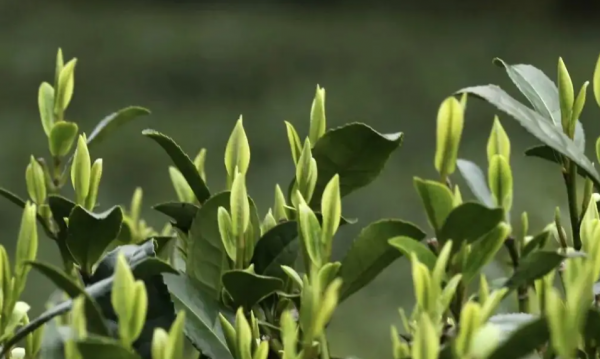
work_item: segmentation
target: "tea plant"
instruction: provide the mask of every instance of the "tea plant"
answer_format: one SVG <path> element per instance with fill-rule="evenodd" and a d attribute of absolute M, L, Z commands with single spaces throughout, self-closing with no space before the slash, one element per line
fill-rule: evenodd
<path fill-rule="evenodd" d="M 54 83 L 40 85 L 38 105 L 50 152 L 49 159 L 31 157 L 25 172 L 29 201 L 2 189 L 1 195 L 24 209 L 13 269 L 3 246 L 0 250 L 0 358 L 78 359 L 115 358 L 181 359 L 188 356 L 183 349 L 186 338 L 196 349 L 192 357 L 216 359 L 339 359 L 329 346 L 326 328 L 337 306 L 366 285 L 395 260 L 405 255 L 411 262 L 416 304 L 410 313 L 401 308 L 402 330 L 392 326 L 390 356 L 396 359 L 598 358 L 600 324 L 599 297 L 600 255 L 599 174 L 584 153 L 584 130 L 579 119 L 586 101 L 587 81 L 576 97 L 565 64 L 559 60 L 557 86 L 539 70 L 529 65 L 511 65 L 496 59 L 534 108 L 521 104 L 495 85 L 469 87 L 444 100 L 438 111 L 435 164 L 438 179 L 413 178 L 430 226 L 429 233 L 401 219 L 384 219 L 365 225 L 341 261 L 332 261 L 331 254 L 338 227 L 357 223 L 343 216 L 342 197 L 368 185 L 379 175 L 392 153 L 401 145 L 403 133 L 382 134 L 359 122 L 332 129 L 327 128 L 324 88 L 318 87 L 311 107 L 309 132 L 303 139 L 289 121 L 285 125 L 295 171 L 287 185 L 274 184 L 273 206 L 260 212 L 249 194 L 246 176 L 251 169 L 251 148 L 240 116 L 223 151 L 226 182 L 217 190 L 209 190 L 204 164 L 208 152 L 202 148 L 193 159 L 171 138 L 153 129 L 143 131 L 173 162 L 168 171 L 177 200 L 152 206 L 170 220 L 161 232 L 154 230 L 140 217 L 143 193 L 138 187 L 127 209 L 119 205 L 100 210 L 96 202 L 103 170 L 103 159 L 91 160 L 90 150 L 119 126 L 150 111 L 133 106 L 109 115 L 87 137 L 65 114 L 73 94 L 75 59 L 65 63 L 59 50 Z M 487 145 L 487 178 L 477 164 L 458 157 L 468 94 L 483 98 L 516 119 L 544 144 L 526 151 L 526 155 L 545 159 L 559 165 L 568 195 L 570 232 L 563 227 L 559 211 L 542 231 L 530 231 L 527 212 L 515 218 L 512 211 L 513 189 L 510 139 L 496 117 Z M 30 268 L 40 271 L 59 288 L 46 313 L 31 321 L 27 315 L 30 306 L 20 300 Z M 38 224 L 60 250 L 63 268 L 37 261 Z M 511 258 L 512 272 L 508 278 L 490 281 L 481 272 L 503 250 Z M 454 184 L 457 169 L 478 201 L 463 201 L 459 187 Z M 520 312 L 498 314 L 499 303 L 504 300 L 515 301 Z M 594 75 L 594 94 L 600 106 L 600 61 Z M 69 178 L 76 194 L 73 200 L 60 195 Z M 514 224 L 520 224 L 521 232 L 513 233 Z M 596 146 L 600 162 L 600 137 Z"/>

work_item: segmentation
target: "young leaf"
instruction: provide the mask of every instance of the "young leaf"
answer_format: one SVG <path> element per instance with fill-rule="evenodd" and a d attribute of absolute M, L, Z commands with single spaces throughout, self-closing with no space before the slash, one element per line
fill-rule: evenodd
<path fill-rule="evenodd" d="M 261 229 L 260 227 L 261 234 L 265 233 L 276 226 L 277 224 L 277 220 L 276 222 L 274 215 L 273 217 L 272 209 L 269 209 L 262 222 L 261 223 Z"/>
<path fill-rule="evenodd" d="M 178 276 L 167 274 L 163 276 L 171 294 L 177 311 L 185 311 L 186 315 L 185 328 L 186 335 L 194 345 L 197 348 L 201 350 L 203 354 L 211 358 L 233 359 L 233 355 L 229 352 L 226 341 L 220 326 L 216 325 L 218 320 L 219 312 L 226 313 L 219 306 L 218 302 L 213 295 L 206 291 L 203 285 L 187 275 Z"/>
<path fill-rule="evenodd" d="M 76 203 L 82 206 L 85 204 L 85 200 L 89 193 L 90 186 L 91 166 L 91 160 L 86 142 L 85 135 L 80 135 L 78 141 L 77 147 L 74 156 L 74 162 L 71 168 L 71 180 L 77 198 Z"/>
<path fill-rule="evenodd" d="M 102 159 L 97 159 L 93 164 L 91 168 L 90 179 L 90 190 L 86 198 L 85 203 L 85 208 L 92 211 L 96 205 L 97 198 L 103 169 L 103 163 Z"/>
<path fill-rule="evenodd" d="M 325 89 L 317 85 L 316 93 L 311 107 L 310 124 L 309 136 L 310 142 L 314 144 L 317 143 L 318 139 L 323 136 L 326 130 L 325 102 Z"/>
<path fill-rule="evenodd" d="M 498 155 L 502 156 L 508 160 L 510 157 L 510 141 L 497 116 L 495 116 L 492 131 L 490 136 L 488 140 L 487 149 L 487 153 L 488 161 L 491 162 L 494 155 Z"/>
<path fill-rule="evenodd" d="M 246 174 L 250 163 L 250 148 L 246 134 L 244 130 L 242 116 L 240 116 L 230 136 L 226 147 L 225 156 L 225 164 L 228 175 L 228 183 L 230 186 L 236 175 L 236 169 L 242 174 Z"/>
<path fill-rule="evenodd" d="M 466 267 L 463 272 L 464 279 L 465 283 L 469 283 L 483 268 L 487 264 L 492 261 L 497 253 L 503 245 L 511 230 L 509 225 L 505 223 L 499 223 L 498 225 L 474 243 L 473 243 L 466 263 Z"/>
<path fill-rule="evenodd" d="M 72 59 L 64 66 L 60 72 L 58 79 L 58 84 L 56 89 L 56 93 L 54 107 L 54 113 L 59 114 L 58 119 L 62 121 L 62 115 L 63 111 L 67 108 L 70 102 L 73 95 L 74 85 L 74 69 L 78 59 Z"/>
<path fill-rule="evenodd" d="M 310 203 L 311 208 L 316 209 L 320 206 L 322 195 L 326 186 L 335 174 L 340 174 L 340 195 L 343 197 L 369 184 L 379 175 L 392 152 L 400 146 L 403 137 L 403 133 L 380 134 L 367 125 L 360 123 L 352 123 L 341 127 L 329 130 L 322 136 L 312 149 L 312 157 L 316 160 L 318 171 L 317 182 Z"/>
<path fill-rule="evenodd" d="M 288 219 L 286 208 L 286 202 L 285 197 L 279 185 L 277 184 L 275 189 L 274 210 L 274 216 L 277 221 L 286 220 Z"/>
<path fill-rule="evenodd" d="M 496 227 L 504 219 L 504 212 L 500 208 L 490 209 L 480 204 L 473 202 L 466 202 L 452 210 L 444 222 L 439 233 L 438 241 L 442 243 L 450 239 L 453 241 L 455 250 L 458 251 L 463 241 L 468 243 L 472 243 Z"/>
<path fill-rule="evenodd" d="M 76 206 L 72 211 L 69 217 L 69 227 L 66 242 L 69 249 L 75 259 L 85 273 L 91 274 L 93 266 L 102 256 L 112 241 L 116 238 L 119 233 L 123 217 L 123 213 L 120 207 L 116 206 L 102 213 L 98 214 L 93 213 L 86 210 L 80 206 Z"/>
<path fill-rule="evenodd" d="M 142 359 L 139 355 L 133 351 L 129 350 L 117 342 L 115 341 L 103 338 L 89 338 L 85 340 L 76 342 L 77 348 L 83 358 L 97 359 L 103 358 L 126 359 Z"/>
<path fill-rule="evenodd" d="M 339 275 L 343 282 L 340 292 L 340 301 L 342 301 L 365 286 L 370 282 L 382 271 L 400 256 L 399 251 L 389 245 L 388 240 L 394 237 L 401 236 L 405 236 L 420 241 L 425 237 L 425 233 L 413 224 L 398 220 L 382 220 L 373 223 L 362 229 L 350 248 L 346 253 L 343 259 Z"/>
<path fill-rule="evenodd" d="M 321 240 L 322 237 L 321 232 L 322 232 L 321 227 L 313 211 L 304 203 L 300 203 L 299 208 L 299 225 L 302 235 L 302 239 L 306 250 L 312 263 L 319 269 L 325 261 L 329 260 L 324 252 Z"/>
<path fill-rule="evenodd" d="M 205 166 L 206 154 L 206 149 L 202 148 L 194 159 L 194 164 L 200 175 L 203 181 L 206 182 Z"/>
<path fill-rule="evenodd" d="M 456 341 L 456 349 L 458 354 L 462 357 L 467 357 L 469 353 L 476 332 L 480 325 L 482 320 L 481 315 L 481 306 L 477 303 L 470 301 L 468 301 L 463 307 L 461 311 L 460 321 L 461 325 Z"/>
<path fill-rule="evenodd" d="M 597 61 L 593 77 L 593 90 L 596 101 L 599 107 L 600 105 L 600 55 Z"/>
<path fill-rule="evenodd" d="M 574 99 L 574 91 L 572 82 L 570 76 L 562 58 L 559 58 L 558 65 L 558 73 L 557 80 L 558 84 L 559 100 L 561 112 L 561 120 L 563 131 L 571 137 L 573 136 L 569 132 L 569 128 L 571 128 L 570 122 Z"/>
<path fill-rule="evenodd" d="M 425 180 L 415 177 L 413 181 L 425 209 L 430 224 L 437 233 L 441 230 L 446 220 L 446 219 L 453 209 L 453 197 L 452 193 L 448 187 L 438 182 Z"/>
<path fill-rule="evenodd" d="M 235 262 L 237 256 L 236 249 L 236 239 L 233 233 L 232 221 L 228 211 L 223 207 L 218 207 L 218 223 L 220 235 L 224 248 L 228 256 L 231 260 Z"/>
<path fill-rule="evenodd" d="M 321 336 L 326 326 L 329 322 L 338 303 L 339 299 L 339 293 L 342 283 L 342 281 L 337 277 L 332 283 L 327 286 L 323 294 L 322 301 L 314 322 L 314 330 L 313 335 L 317 337 Z"/>
<path fill-rule="evenodd" d="M 490 187 L 496 206 L 501 207 L 508 213 L 512 207 L 513 195 L 513 180 L 511 168 L 506 157 L 499 155 L 494 155 L 490 161 L 488 178 Z"/>
<path fill-rule="evenodd" d="M 211 196 L 208 188 L 205 182 L 203 181 L 194 164 L 187 155 L 182 150 L 171 138 L 166 136 L 159 132 L 148 129 L 142 132 L 142 134 L 152 139 L 160 145 L 165 150 L 177 168 L 185 178 L 195 195 L 200 204 L 204 204 Z"/>
<path fill-rule="evenodd" d="M 203 204 L 197 212 L 190 229 L 188 240 L 186 273 L 206 287 L 207 292 L 214 298 L 219 298 L 221 291 L 221 277 L 224 272 L 230 269 L 226 257 L 226 253 L 220 235 L 218 221 L 218 208 L 223 207 L 230 212 L 230 192 L 222 192 L 212 197 Z M 260 228 L 260 221 L 253 201 L 249 199 L 250 205 L 250 219 L 252 228 Z M 253 244 L 256 239 L 252 238 Z M 259 233 L 255 233 L 257 238 Z"/>
<path fill-rule="evenodd" d="M 301 154 L 302 150 L 302 143 L 293 125 L 289 122 L 285 121 L 288 139 L 294 164 L 297 164 Z"/>
<path fill-rule="evenodd" d="M 264 234 L 257 243 L 254 252 L 251 263 L 253 264 L 257 274 L 279 278 L 283 280 L 287 279 L 286 274 L 282 271 L 281 266 L 293 266 L 297 259 L 299 251 L 298 230 L 297 222 L 291 221 L 286 222 L 280 223 Z"/>
<path fill-rule="evenodd" d="M 532 318 L 523 322 L 517 321 L 508 323 L 501 327 L 502 334 L 501 338 L 503 341 L 487 358 L 491 359 L 523 358 L 531 354 L 548 342 L 549 334 L 547 324 L 545 318 Z M 515 320 L 514 316 L 506 315 L 508 320 Z M 496 325 L 492 320 L 494 317 L 489 320 Z"/>
<path fill-rule="evenodd" d="M 77 136 L 79 129 L 77 124 L 73 122 L 62 121 L 53 125 L 48 139 L 49 143 L 49 148 L 52 155 L 58 157 L 63 157 L 67 155 L 71 149 L 74 142 Z"/>
<path fill-rule="evenodd" d="M 562 133 L 561 129 L 548 122 L 545 118 L 535 112 L 517 101 L 496 85 L 487 85 L 466 88 L 457 92 L 460 93 L 468 93 L 484 99 L 517 120 L 521 125 L 542 142 L 563 155 L 569 158 L 587 173 L 597 186 L 600 184 L 600 177 L 590 161 L 585 155 L 580 147 L 572 140 Z"/>
<path fill-rule="evenodd" d="M 323 194 L 321 206 L 322 216 L 322 236 L 321 240 L 326 246 L 328 254 L 330 251 L 333 237 L 339 227 L 342 209 L 341 206 L 341 200 L 339 188 L 339 176 L 336 174 L 331 180 L 326 187 Z"/>
<path fill-rule="evenodd" d="M 278 278 L 255 274 L 242 270 L 232 270 L 224 273 L 222 277 L 223 285 L 232 298 L 235 307 L 242 307 L 246 310 L 251 310 L 252 307 L 270 295 L 278 291 L 283 289 L 283 281 Z"/>
<path fill-rule="evenodd" d="M 122 109 L 107 116 L 100 121 L 91 132 L 87 140 L 88 147 L 90 148 L 97 145 L 105 140 L 111 133 L 132 120 L 139 117 L 149 115 L 150 111 L 146 108 L 134 106 L 130 106 Z"/>
<path fill-rule="evenodd" d="M 457 156 L 464 123 L 464 109 L 455 97 L 448 97 L 442 104 L 439 109 L 437 117 L 437 133 L 435 163 L 435 168 L 443 179 L 454 172 L 456 165 Z"/>
<path fill-rule="evenodd" d="M 38 104 L 42 125 L 45 133 L 48 137 L 54 125 L 54 101 L 55 93 L 54 89 L 51 85 L 44 81 L 39 87 L 38 96 Z"/>
<path fill-rule="evenodd" d="M 36 205 L 28 203 L 23 211 L 18 238 L 17 243 L 15 263 L 15 284 L 13 284 L 13 290 L 11 294 L 16 300 L 24 289 L 26 276 L 29 270 L 25 263 L 34 260 L 37 254 L 38 246 L 38 236 L 35 218 L 36 214 Z"/>
<path fill-rule="evenodd" d="M 231 188 L 230 204 L 231 212 L 231 219 L 233 234 L 236 237 L 243 236 L 247 231 L 250 224 L 250 206 L 247 193 L 245 181 L 245 174 L 239 171 L 233 180 L 233 184 Z M 244 249 L 242 248 L 238 248 L 238 252 Z"/>
<path fill-rule="evenodd" d="M 428 269 L 433 270 L 437 259 L 434 253 L 424 244 L 413 238 L 408 237 L 404 236 L 397 236 L 399 237 L 394 237 L 388 240 L 389 244 L 399 250 L 404 256 L 409 257 L 413 253 L 416 255 L 420 262 L 424 264 Z"/>
<path fill-rule="evenodd" d="M 42 205 L 45 201 L 47 192 L 46 191 L 45 175 L 42 167 L 36 160 L 32 155 L 30 161 L 26 169 L 26 185 L 28 193 L 31 199 L 38 205 Z"/>
<path fill-rule="evenodd" d="M 177 195 L 178 201 L 186 203 L 193 203 L 195 198 L 194 192 L 180 171 L 175 167 L 169 165 L 169 177 Z"/>
<path fill-rule="evenodd" d="M 412 359 L 437 359 L 439 351 L 439 339 L 434 325 L 429 317 L 426 313 L 422 313 L 419 319 L 413 341 L 411 353 L 412 355 Z"/>
<path fill-rule="evenodd" d="M 590 82 L 586 81 L 582 86 L 576 98 L 574 103 L 570 121 L 572 127 L 573 126 L 579 121 L 579 118 L 583 110 L 586 100 L 587 88 Z M 575 128 L 569 128 L 570 133 L 575 133 Z"/>
<path fill-rule="evenodd" d="M 489 208 L 493 208 L 494 206 L 492 196 L 487 184 L 487 182 L 483 173 L 479 167 L 474 163 L 470 161 L 462 159 L 457 159 L 457 165 L 458 169 L 471 191 L 480 202 Z"/>

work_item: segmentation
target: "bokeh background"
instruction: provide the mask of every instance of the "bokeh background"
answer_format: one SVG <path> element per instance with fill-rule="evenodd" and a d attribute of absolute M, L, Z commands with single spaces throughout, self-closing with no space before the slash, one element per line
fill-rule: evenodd
<path fill-rule="evenodd" d="M 263 215 L 272 202 L 275 182 L 286 185 L 294 172 L 283 121 L 291 121 L 303 137 L 307 133 L 310 107 L 317 83 L 327 89 L 327 122 L 330 128 L 352 121 L 365 122 L 382 132 L 404 131 L 405 143 L 392 157 L 380 178 L 368 187 L 346 198 L 343 208 L 345 216 L 359 218 L 359 223 L 340 230 L 334 254 L 340 258 L 362 226 L 382 217 L 402 218 L 428 228 L 420 203 L 412 185 L 413 176 L 435 178 L 433 163 L 436 114 L 442 99 L 463 87 L 496 82 L 520 98 L 504 72 L 490 62 L 498 56 L 510 63 L 532 63 L 555 79 L 557 57 L 563 56 L 577 89 L 591 77 L 600 49 L 597 24 L 598 2 L 566 0 L 484 2 L 463 0 L 460 4 L 434 0 L 417 2 L 275 1 L 257 3 L 196 1 L 1 1 L 0 8 L 0 185 L 26 197 L 24 171 L 30 155 L 47 156 L 47 144 L 37 110 L 37 88 L 42 81 L 52 81 L 56 51 L 61 46 L 66 60 L 77 56 L 75 95 L 66 116 L 89 133 L 97 121 L 115 110 L 132 104 L 151 108 L 153 115 L 130 124 L 91 153 L 94 158 L 104 158 L 104 172 L 99 201 L 106 205 L 127 204 L 136 185 L 144 188 L 144 217 L 159 229 L 167 220 L 150 209 L 150 205 L 176 198 L 168 177 L 168 158 L 157 146 L 139 133 L 145 128 L 154 128 L 175 138 L 192 157 L 202 148 L 208 149 L 207 168 L 209 187 L 222 190 L 225 176 L 223 153 L 230 132 L 241 113 L 253 150 L 248 186 Z M 354 354 L 365 359 L 390 357 L 389 325 L 399 322 L 398 307 L 412 308 L 411 274 L 404 258 L 387 269 L 372 284 L 341 305 L 329 330 L 335 356 Z M 566 209 L 560 174 L 550 164 L 523 157 L 522 151 L 538 142 L 504 114 L 498 114 L 512 140 L 515 187 L 514 213 L 529 212 L 532 229 L 538 230 L 551 221 L 555 206 Z M 470 100 L 460 155 L 486 167 L 485 146 L 495 112 L 491 106 L 476 100 Z M 0 243 L 13 253 L 21 211 L 3 199 L 0 203 Z M 33 272 L 25 297 L 38 314 L 54 286 Z M 599 132 L 600 114 L 590 91 L 582 118 L 587 134 L 589 155 Z M 41 237 L 40 259 L 58 263 L 58 251 L 48 239 Z M 502 275 L 501 269 L 491 266 L 490 275 Z M 464 185 L 463 196 L 473 198 Z"/>

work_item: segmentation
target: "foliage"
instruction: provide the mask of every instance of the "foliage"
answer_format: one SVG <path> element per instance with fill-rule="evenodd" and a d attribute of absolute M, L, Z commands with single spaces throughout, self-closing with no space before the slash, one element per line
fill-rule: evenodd
<path fill-rule="evenodd" d="M 365 226 L 341 261 L 332 261 L 332 249 L 339 227 L 356 223 L 343 217 L 342 198 L 373 182 L 402 141 L 402 133 L 382 134 L 359 122 L 332 129 L 327 128 L 324 89 L 318 86 L 311 108 L 309 133 L 303 141 L 291 123 L 285 122 L 295 172 L 286 190 L 275 183 L 273 206 L 260 214 L 245 180 L 251 164 L 251 148 L 240 116 L 225 148 L 226 183 L 220 191 L 209 190 L 205 169 L 206 149 L 192 158 L 170 137 L 150 128 L 141 132 L 161 147 L 173 163 L 168 169 L 177 200 L 152 206 L 171 219 L 159 233 L 140 217 L 143 193 L 137 188 L 128 208 L 118 205 L 101 210 L 97 200 L 103 169 L 102 159 L 91 160 L 90 149 L 121 125 L 150 111 L 132 106 L 105 117 L 88 136 L 64 118 L 74 90 L 75 58 L 65 64 L 59 49 L 54 82 L 40 85 L 38 104 L 43 129 L 49 141 L 50 159 L 31 157 L 25 171 L 28 201 L 2 188 L 0 195 L 24 209 L 13 263 L 0 245 L 0 357 L 15 358 L 73 359 L 114 358 L 180 359 L 187 356 L 183 348 L 186 338 L 195 348 L 193 357 L 216 359 L 339 359 L 330 351 L 326 329 L 338 304 L 364 287 L 401 255 L 410 259 L 416 304 L 409 314 L 401 308 L 402 330 L 391 327 L 391 353 L 395 359 L 578 358 L 598 358 L 600 250 L 599 174 L 584 153 L 584 130 L 579 119 L 586 101 L 587 81 L 576 96 L 565 63 L 559 58 L 557 85 L 531 65 L 511 65 L 496 59 L 534 108 L 526 107 L 495 85 L 465 88 L 442 102 L 437 117 L 437 144 L 434 166 L 440 176 L 436 179 L 413 178 L 430 228 L 429 233 L 401 219 L 381 219 Z M 530 234 L 527 212 L 516 219 L 511 215 L 514 183 L 510 162 L 510 139 L 496 116 L 487 145 L 487 178 L 477 164 L 458 158 L 468 95 L 483 98 L 514 118 L 543 143 L 525 154 L 546 159 L 560 166 L 568 196 L 570 232 L 563 227 L 559 209 L 546 229 Z M 59 288 L 61 301 L 52 303 L 43 315 L 30 321 L 28 304 L 20 300 L 31 267 L 46 276 Z M 512 274 L 497 286 L 492 286 L 482 271 L 504 247 L 512 262 Z M 56 242 L 62 257 L 62 268 L 37 261 L 38 224 L 49 239 Z M 457 169 L 478 201 L 465 202 L 455 179 Z M 520 313 L 496 313 L 502 300 L 517 300 Z M 592 81 L 596 101 L 600 106 L 600 60 Z M 69 177 L 76 197 L 72 200 L 61 195 Z M 512 233 L 515 223 L 523 228 L 519 234 Z"/>

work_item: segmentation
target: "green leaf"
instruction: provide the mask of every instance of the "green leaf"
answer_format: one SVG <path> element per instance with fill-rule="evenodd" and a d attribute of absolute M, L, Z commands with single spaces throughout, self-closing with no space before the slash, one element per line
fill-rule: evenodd
<path fill-rule="evenodd" d="M 518 268 L 506 282 L 504 286 L 512 290 L 522 285 L 530 284 L 535 280 L 544 276 L 554 269 L 557 268 L 566 257 L 556 252 L 550 251 L 538 251 L 532 253 L 527 257 L 522 260 Z"/>
<path fill-rule="evenodd" d="M 510 153 L 511 147 L 509 138 L 497 116 L 495 116 L 492 130 L 490 136 L 488 140 L 487 149 L 487 154 L 488 162 L 490 162 L 494 155 L 502 155 L 506 160 L 510 159 Z"/>
<path fill-rule="evenodd" d="M 100 121 L 92 131 L 87 140 L 88 147 L 96 145 L 104 141 L 106 137 L 123 125 L 138 117 L 149 115 L 151 112 L 147 109 L 142 107 L 132 106 L 122 109 L 109 115 Z"/>
<path fill-rule="evenodd" d="M 185 329 L 185 333 L 192 343 L 198 349 L 206 356 L 210 358 L 229 359 L 234 359 L 228 349 L 218 318 L 219 312 L 228 313 L 219 306 L 218 302 L 210 292 L 207 292 L 203 285 L 189 276 L 184 275 L 178 276 L 167 274 L 163 276 L 168 288 L 171 293 L 177 311 L 185 310 L 186 314 Z"/>
<path fill-rule="evenodd" d="M 486 85 L 466 88 L 458 91 L 458 93 L 467 93 L 482 98 L 508 114 L 517 120 L 521 125 L 538 139 L 553 149 L 569 158 L 589 174 L 590 180 L 591 178 L 598 187 L 600 184 L 600 177 L 597 172 L 592 163 L 585 155 L 580 147 L 572 140 L 565 135 L 560 128 L 551 123 L 535 112 L 517 101 L 496 85 Z"/>
<path fill-rule="evenodd" d="M 600 57 L 599 57 L 596 63 L 596 64 L 593 77 L 593 90 L 596 101 L 599 107 L 600 105 Z"/>
<path fill-rule="evenodd" d="M 437 259 L 435 254 L 424 244 L 413 238 L 408 237 L 404 236 L 399 236 L 393 238 L 388 241 L 390 245 L 394 247 L 400 251 L 405 257 L 410 257 L 411 253 L 414 253 L 419 261 L 432 271 L 435 265 Z"/>
<path fill-rule="evenodd" d="M 339 275 L 344 282 L 340 291 L 340 302 L 359 290 L 365 286 L 370 282 L 382 271 L 400 256 L 399 251 L 389 245 L 388 240 L 394 237 L 401 236 L 409 237 L 419 241 L 425 238 L 425 233 L 413 224 L 399 220 L 389 219 L 375 222 L 362 229 L 343 259 Z"/>
<path fill-rule="evenodd" d="M 109 335 L 109 332 L 104 321 L 105 320 L 101 310 L 98 305 L 98 304 L 89 294 L 85 292 L 85 289 L 72 279 L 67 276 L 67 274 L 50 264 L 39 262 L 29 261 L 26 264 L 37 270 L 49 279 L 60 289 L 66 293 L 72 299 L 74 299 L 80 295 L 84 296 L 86 300 L 85 305 L 85 311 L 88 330 L 92 333 L 105 336 Z"/>
<path fill-rule="evenodd" d="M 525 151 L 525 155 L 529 157 L 535 157 L 543 159 L 563 166 L 561 154 L 550 147 L 546 145 L 540 145 L 536 146 L 530 148 Z M 577 169 L 577 173 L 586 179 L 589 175 L 585 170 L 578 166 Z"/>
<path fill-rule="evenodd" d="M 256 304 L 275 292 L 283 289 L 283 281 L 278 278 L 254 274 L 243 270 L 233 270 L 224 273 L 222 279 L 223 285 L 233 300 L 234 307 L 238 307 L 242 306 L 246 310 L 250 310 Z"/>
<path fill-rule="evenodd" d="M 494 201 L 497 206 L 503 208 L 508 214 L 512 206 L 513 196 L 513 179 L 510 165 L 505 157 L 500 155 L 494 155 L 490 161 L 488 174 L 488 178 L 490 189 L 493 195 Z"/>
<path fill-rule="evenodd" d="M 3 188 L 0 188 L 0 196 L 3 197 L 14 204 L 23 209 L 25 208 L 26 202 L 15 194 Z M 56 235 L 52 232 L 50 228 L 42 216 L 36 213 L 36 218 L 38 222 L 42 227 L 47 236 L 52 239 L 56 239 Z"/>
<path fill-rule="evenodd" d="M 493 60 L 495 64 L 505 68 L 508 75 L 516 86 L 530 102 L 536 112 L 553 123 L 557 126 L 561 126 L 560 109 L 558 90 L 554 82 L 550 79 L 540 70 L 533 66 L 525 64 L 508 65 L 502 60 L 497 58 Z"/>
<path fill-rule="evenodd" d="M 286 221 L 277 225 L 262 236 L 256 245 L 251 263 L 254 264 L 255 270 L 258 274 L 275 277 L 286 280 L 287 276 L 281 268 L 281 265 L 292 267 L 298 258 L 300 243 L 298 239 L 298 226 L 296 221 Z"/>
<path fill-rule="evenodd" d="M 38 106 L 40 114 L 42 124 L 45 134 L 49 136 L 54 124 L 54 100 L 55 92 L 53 87 L 47 82 L 43 82 L 39 87 L 38 96 Z"/>
<path fill-rule="evenodd" d="M 200 207 L 190 203 L 178 202 L 168 202 L 155 205 L 152 208 L 157 211 L 166 215 L 173 219 L 172 225 L 177 228 L 181 230 L 185 233 L 189 232 L 194 218 Z"/>
<path fill-rule="evenodd" d="M 453 249 L 458 250 L 460 249 L 462 242 L 472 243 L 495 228 L 504 219 L 504 211 L 500 208 L 491 209 L 481 204 L 473 202 L 466 202 L 453 209 L 447 217 L 440 231 L 438 240 L 442 243 L 448 240 L 453 240 Z"/>
<path fill-rule="evenodd" d="M 463 159 L 457 159 L 457 165 L 458 169 L 471 191 L 480 202 L 489 208 L 493 208 L 494 207 L 492 195 L 488 187 L 485 176 L 481 169 L 473 162 Z"/>
<path fill-rule="evenodd" d="M 211 197 L 210 192 L 206 184 L 202 179 L 194 164 L 190 159 L 177 144 L 169 137 L 155 130 L 147 129 L 142 132 L 142 134 L 156 141 L 167 153 L 177 168 L 184 177 L 192 189 L 196 197 L 201 204 L 203 204 Z"/>
<path fill-rule="evenodd" d="M 242 116 L 240 116 L 230 136 L 226 147 L 225 156 L 225 164 L 228 175 L 229 185 L 233 181 L 236 170 L 245 175 L 249 167 L 251 155 L 249 143 L 244 129 Z"/>
<path fill-rule="evenodd" d="M 470 253 L 466 262 L 466 267 L 463 273 L 464 282 L 469 283 L 483 268 L 486 265 L 493 260 L 496 254 L 501 248 L 510 232 L 510 226 L 504 223 L 501 223 L 494 228 L 473 244 Z"/>
<path fill-rule="evenodd" d="M 437 234 L 442 228 L 448 216 L 452 211 L 454 206 L 453 195 L 449 188 L 443 184 L 435 181 L 423 180 L 415 176 L 414 181 L 413 181 L 425 209 L 430 224 Z"/>
<path fill-rule="evenodd" d="M 58 77 L 58 81 L 54 106 L 54 112 L 58 114 L 63 112 L 68 106 L 71 100 L 73 94 L 74 88 L 74 69 L 78 59 L 72 59 L 62 68 Z"/>
<path fill-rule="evenodd" d="M 218 223 L 218 208 L 223 207 L 230 212 L 230 192 L 226 191 L 215 195 L 205 202 L 202 207 L 198 210 L 190 228 L 188 248 L 188 262 L 186 266 L 187 274 L 204 285 L 214 299 L 220 297 L 221 283 L 221 277 L 224 272 L 230 269 L 229 265 L 220 235 Z M 252 227 L 255 228 L 254 235 L 258 238 L 259 234 L 260 222 L 254 202 L 249 198 L 250 203 L 251 223 Z"/>
<path fill-rule="evenodd" d="M 537 249 L 541 249 L 544 246 L 551 234 L 550 230 L 545 230 L 538 234 L 528 241 L 525 245 L 521 253 L 521 257 L 526 257 Z"/>
<path fill-rule="evenodd" d="M 325 89 L 317 85 L 316 93 L 311 107 L 310 120 L 309 138 L 312 143 L 316 143 L 321 136 L 325 133 L 326 129 L 325 100 Z"/>
<path fill-rule="evenodd" d="M 73 122 L 62 121 L 57 123 L 53 126 L 49 135 L 49 148 L 52 155 L 60 157 L 66 156 L 70 151 L 77 136 L 79 129 L 77 124 Z"/>
<path fill-rule="evenodd" d="M 584 333 L 586 340 L 590 341 L 594 341 L 596 342 L 600 341 L 600 312 L 594 308 L 590 308 L 587 314 L 586 321 L 584 329 Z"/>
<path fill-rule="evenodd" d="M 299 158 L 302 151 L 302 143 L 293 125 L 289 122 L 285 121 L 286 128 L 288 140 L 289 143 L 294 164 L 297 164 Z"/>
<path fill-rule="evenodd" d="M 318 175 L 316 186 L 310 204 L 311 208 L 316 209 L 320 208 L 322 194 L 326 186 L 335 174 L 340 174 L 340 192 L 343 197 L 369 184 L 379 175 L 392 152 L 400 146 L 403 137 L 403 133 L 381 134 L 365 124 L 359 123 L 352 123 L 344 126 L 329 130 L 317 141 L 312 150 L 312 156 L 317 161 Z"/>
<path fill-rule="evenodd" d="M 436 142 L 435 167 L 442 178 L 446 178 L 455 171 L 456 165 L 456 161 L 464 124 L 464 108 L 455 97 L 447 97 L 440 107 L 437 116 L 437 133 Z"/>
<path fill-rule="evenodd" d="M 116 341 L 110 339 L 93 337 L 95 338 L 89 338 L 77 341 L 77 347 L 83 358 L 90 359 L 102 359 L 106 358 L 117 359 L 142 359 L 139 355 L 133 351 L 126 348 Z"/>
<path fill-rule="evenodd" d="M 512 335 L 496 348 L 487 359 L 524 358 L 543 346 L 548 342 L 550 336 L 547 324 L 544 318 L 540 318 L 530 321 L 525 324 L 519 324 L 516 330 L 511 330 Z"/>
<path fill-rule="evenodd" d="M 123 219 L 123 213 L 120 207 L 116 206 L 102 213 L 98 214 L 93 213 L 86 210 L 80 206 L 75 206 L 69 217 L 68 235 L 66 241 L 68 247 L 73 256 L 80 265 L 85 273 L 91 274 L 94 265 L 102 256 L 113 240 L 118 236 Z"/>

